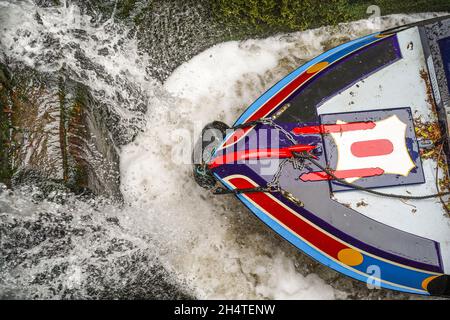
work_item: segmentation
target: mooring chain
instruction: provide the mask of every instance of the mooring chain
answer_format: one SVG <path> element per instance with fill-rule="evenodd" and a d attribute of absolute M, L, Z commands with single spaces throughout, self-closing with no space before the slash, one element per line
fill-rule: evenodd
<path fill-rule="evenodd" d="M 231 129 L 241 129 L 245 128 L 259 124 L 267 125 L 272 127 L 281 132 L 286 136 L 293 145 L 297 144 L 297 142 L 292 135 L 292 134 L 285 129 L 281 126 L 275 123 L 273 118 L 263 118 L 258 120 L 252 121 L 238 125 L 232 127 Z"/>
<path fill-rule="evenodd" d="M 213 193 L 216 194 L 236 194 L 249 193 L 262 192 L 260 191 L 274 193 L 281 192 L 281 188 L 280 186 L 279 179 L 280 177 L 285 164 L 290 161 L 288 160 L 290 159 L 284 159 L 280 164 L 271 182 L 268 183 L 265 188 L 263 187 L 259 187 L 244 189 L 234 189 L 230 190 L 219 187 L 214 190 Z"/>
<path fill-rule="evenodd" d="M 297 205 L 301 207 L 304 206 L 303 202 L 298 199 L 291 193 L 281 188 L 279 179 L 285 166 L 289 162 L 293 164 L 297 163 L 298 159 L 294 158 L 287 158 L 282 161 L 279 166 L 277 171 L 274 176 L 271 182 L 268 183 L 266 187 L 259 187 L 243 189 L 227 189 L 219 187 L 212 191 L 214 195 L 218 195 L 233 194 L 237 195 L 242 194 L 257 193 L 261 192 L 268 193 L 280 193 L 283 197 Z"/>
<path fill-rule="evenodd" d="M 406 200 L 422 200 L 436 198 L 446 196 L 450 196 L 450 192 L 439 192 L 434 194 L 419 196 L 413 196 L 385 193 L 373 190 L 347 181 L 336 176 L 332 170 L 323 166 L 311 155 L 307 153 L 302 153 L 294 152 L 291 158 L 284 159 L 271 182 L 268 183 L 266 187 L 259 187 L 247 189 L 236 189 L 230 190 L 222 188 L 219 188 L 212 192 L 215 194 L 237 194 L 263 192 L 274 193 L 280 193 L 289 200 L 303 207 L 303 203 L 297 199 L 290 193 L 284 190 L 280 187 L 279 180 L 283 169 L 287 162 L 291 162 L 295 169 L 302 169 L 304 166 L 304 161 L 307 160 L 312 164 L 316 166 L 330 176 L 332 180 L 336 181 L 354 189 L 365 192 L 384 197 Z M 233 129 L 239 129 L 260 124 L 268 125 L 283 133 L 290 141 L 294 146 L 297 142 L 290 133 L 281 126 L 275 123 L 272 118 L 263 118 L 261 119 L 234 126 Z"/>
<path fill-rule="evenodd" d="M 300 165 L 298 165 L 299 159 L 295 158 L 288 158 L 283 160 L 280 164 L 278 169 L 273 178 L 272 181 L 267 184 L 267 186 L 271 191 L 272 192 L 277 192 L 290 201 L 301 207 L 305 206 L 304 205 L 303 202 L 298 199 L 291 193 L 281 188 L 280 182 L 280 178 L 286 164 L 290 162 L 293 166 L 295 170 L 296 169 L 300 167 Z"/>
<path fill-rule="evenodd" d="M 284 159 L 279 165 L 278 169 L 274 176 L 273 177 L 272 181 L 267 184 L 267 186 L 268 188 L 273 190 L 280 191 L 281 189 L 279 180 L 283 169 L 285 165 L 288 161 L 288 159 Z"/>
<path fill-rule="evenodd" d="M 234 194 L 255 193 L 261 192 L 272 193 L 279 193 L 285 198 L 299 206 L 303 207 L 305 205 L 300 200 L 296 198 L 289 192 L 281 188 L 279 180 L 285 165 L 290 161 L 295 169 L 303 169 L 303 161 L 295 157 L 291 157 L 283 160 L 280 164 L 271 182 L 268 183 L 266 187 L 258 187 L 246 189 L 231 189 L 231 190 L 219 187 L 212 191 L 214 195 Z M 291 134 L 281 126 L 275 123 L 272 118 L 264 118 L 238 125 L 232 127 L 232 129 L 240 129 L 259 124 L 267 125 L 272 127 L 280 132 L 282 132 L 293 145 L 297 144 L 297 142 Z"/>

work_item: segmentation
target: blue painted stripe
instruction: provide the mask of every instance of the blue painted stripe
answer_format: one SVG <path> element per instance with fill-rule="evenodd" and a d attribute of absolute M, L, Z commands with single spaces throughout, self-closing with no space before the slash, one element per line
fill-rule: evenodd
<path fill-rule="evenodd" d="M 429 273 L 402 267 L 398 265 L 392 264 L 376 258 L 364 254 L 364 260 L 362 264 L 352 268 L 362 272 L 366 272 L 370 266 L 376 266 L 380 268 L 381 274 L 381 278 L 384 280 L 395 283 L 401 285 L 413 288 L 421 289 L 423 280 L 433 275 Z"/>

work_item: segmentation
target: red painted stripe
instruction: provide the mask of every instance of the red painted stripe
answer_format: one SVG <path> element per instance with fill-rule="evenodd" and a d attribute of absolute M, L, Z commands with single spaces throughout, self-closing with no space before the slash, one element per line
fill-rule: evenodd
<path fill-rule="evenodd" d="M 386 139 L 378 139 L 376 140 L 372 140 L 356 142 L 351 145 L 351 151 L 354 156 L 359 157 L 367 157 L 387 155 L 392 153 L 394 149 L 392 142 Z"/>
<path fill-rule="evenodd" d="M 349 131 L 364 130 L 372 129 L 376 126 L 375 122 L 353 122 L 355 123 L 337 124 L 328 124 L 315 126 L 297 127 L 291 131 L 296 135 L 309 134 L 330 133 L 336 133 Z"/>
<path fill-rule="evenodd" d="M 352 178 L 359 178 L 377 176 L 384 174 L 384 170 L 380 168 L 367 168 L 363 169 L 355 169 L 347 170 L 333 171 L 334 175 L 341 179 Z M 322 172 L 313 172 L 302 174 L 300 177 L 301 180 L 305 182 L 310 181 L 317 181 L 330 180 L 333 178 L 325 172 L 321 171 Z"/>
<path fill-rule="evenodd" d="M 237 142 L 240 138 L 244 136 L 250 131 L 252 127 L 250 127 L 246 128 L 237 130 L 234 132 L 232 134 L 227 140 L 224 144 L 223 147 L 224 148 L 229 147 L 227 146 L 232 145 Z"/>
<path fill-rule="evenodd" d="M 340 251 L 349 247 L 347 246 L 321 231 L 314 226 L 301 219 L 265 193 L 253 193 L 245 195 L 276 219 L 282 223 L 295 233 L 310 243 L 323 252 L 336 259 L 339 251 Z M 233 178 L 228 181 L 237 188 L 252 188 L 257 186 L 243 178 Z"/>
<path fill-rule="evenodd" d="M 269 100 L 265 104 L 265 105 L 257 110 L 246 122 L 255 120 L 260 119 L 264 117 L 277 106 L 289 95 L 293 92 L 298 89 L 298 87 L 315 75 L 314 73 L 310 74 L 305 72 L 300 75 L 295 79 L 288 84 Z"/>
<path fill-rule="evenodd" d="M 315 148 L 315 146 L 307 145 L 296 145 L 285 148 L 277 149 L 264 149 L 244 150 L 235 152 L 231 152 L 216 158 L 207 166 L 212 169 L 224 164 L 237 163 L 235 162 L 253 159 L 258 159 L 279 158 L 277 159 L 289 158 L 293 156 L 292 152 L 309 152 Z"/>
<path fill-rule="evenodd" d="M 283 101 L 288 96 L 293 92 L 298 89 L 298 87 L 315 75 L 315 73 L 310 74 L 305 72 L 300 75 L 292 81 L 271 98 L 252 115 L 248 119 L 244 121 L 244 123 L 260 119 L 265 117 Z M 224 148 L 236 142 L 250 130 L 250 128 L 246 128 L 243 130 L 239 130 L 232 134 L 223 145 Z"/>

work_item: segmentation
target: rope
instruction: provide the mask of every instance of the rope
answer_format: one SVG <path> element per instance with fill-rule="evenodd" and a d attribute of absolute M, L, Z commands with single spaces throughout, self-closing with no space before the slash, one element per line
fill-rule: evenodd
<path fill-rule="evenodd" d="M 278 193 L 288 200 L 301 207 L 304 206 L 303 202 L 296 198 L 294 195 L 280 187 L 279 179 L 283 170 L 285 165 L 289 162 L 293 163 L 294 168 L 298 168 L 299 165 L 296 162 L 296 158 L 288 158 L 281 162 L 278 169 L 273 178 L 271 182 L 268 183 L 266 187 L 259 187 L 243 189 L 227 189 L 219 187 L 211 192 L 215 195 L 220 195 L 235 194 L 233 195 L 245 194 L 262 192 L 267 193 Z"/>
<path fill-rule="evenodd" d="M 384 35 L 391 35 L 398 32 L 418 26 L 422 26 L 435 23 L 450 18 L 450 15 L 444 15 L 446 16 L 442 16 L 429 19 L 416 22 L 401 26 L 391 28 L 383 31 L 379 34 Z"/>
<path fill-rule="evenodd" d="M 266 193 L 280 193 L 283 197 L 301 207 L 305 206 L 304 205 L 303 202 L 296 198 L 289 192 L 280 188 L 266 187 L 259 187 L 244 189 L 226 189 L 221 187 L 217 187 L 212 193 L 215 195 L 227 195 L 232 194 L 236 195 L 245 194 L 257 193 L 261 192 Z"/>
<path fill-rule="evenodd" d="M 215 195 L 220 195 L 235 194 L 235 195 L 247 193 L 270 192 L 274 192 L 268 188 L 259 187 L 244 189 L 226 189 L 221 187 L 217 187 L 212 193 Z"/>
<path fill-rule="evenodd" d="M 357 185 L 353 183 L 350 183 L 336 176 L 332 171 L 327 168 L 323 166 L 311 156 L 307 154 L 302 154 L 294 152 L 294 156 L 299 157 L 297 158 L 305 159 L 309 161 L 316 166 L 333 178 L 333 180 L 355 189 L 376 195 L 385 197 L 401 199 L 406 200 L 422 200 L 441 197 L 450 195 L 450 192 L 441 192 L 433 194 L 420 196 L 413 196 L 385 193 L 377 191 Z"/>

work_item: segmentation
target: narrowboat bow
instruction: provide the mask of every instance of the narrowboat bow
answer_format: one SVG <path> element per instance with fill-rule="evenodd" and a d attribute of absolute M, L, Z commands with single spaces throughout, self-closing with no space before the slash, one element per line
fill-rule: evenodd
<path fill-rule="evenodd" d="M 194 151 L 194 177 L 201 186 L 212 189 L 218 180 L 222 186 L 212 190 L 217 194 L 234 194 L 264 223 L 299 249 L 321 263 L 347 276 L 389 289 L 424 295 L 450 295 L 449 275 L 450 271 L 449 163 L 450 79 L 450 17 L 446 16 L 373 34 L 348 42 L 322 54 L 289 74 L 248 107 L 231 128 L 220 122 L 214 122 L 206 126 Z"/>

